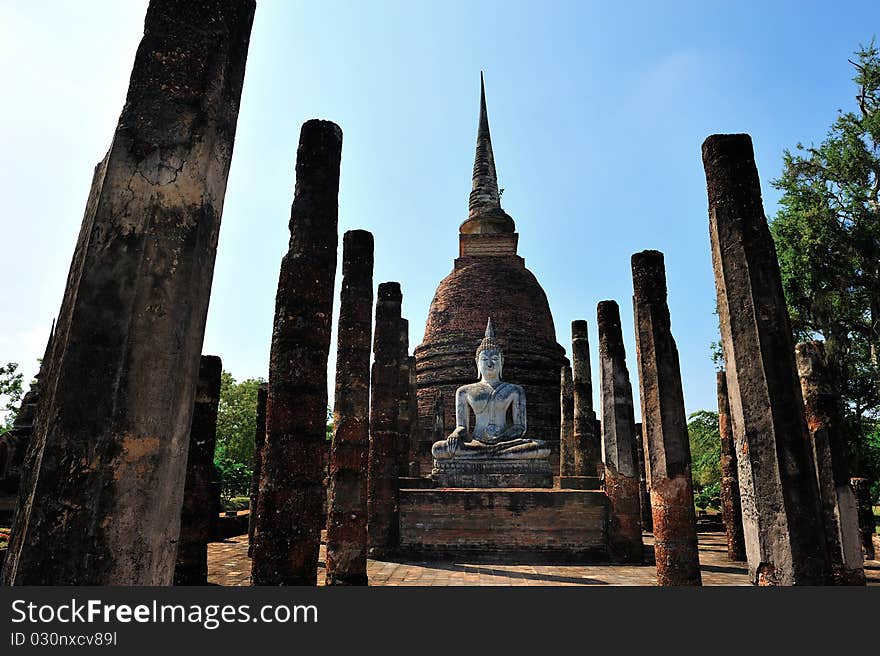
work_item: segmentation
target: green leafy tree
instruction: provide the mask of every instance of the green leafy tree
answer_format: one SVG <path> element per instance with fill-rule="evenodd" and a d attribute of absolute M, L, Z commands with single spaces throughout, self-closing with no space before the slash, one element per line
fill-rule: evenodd
<path fill-rule="evenodd" d="M 237 382 L 230 372 L 223 371 L 221 375 L 221 388 L 217 424 L 217 435 L 214 462 L 220 471 L 224 498 L 246 494 L 249 488 L 252 464 L 256 415 L 257 391 L 264 380 L 252 378 Z"/>
<path fill-rule="evenodd" d="M 857 471 L 873 465 L 859 461 L 870 452 L 865 441 L 873 431 L 880 407 L 880 237 L 880 59 L 880 54 L 873 40 L 858 50 L 852 63 L 857 91 L 855 106 L 848 111 L 838 110 L 838 116 L 821 144 L 806 146 L 798 143 L 795 152 L 784 151 L 782 175 L 772 183 L 782 192 L 779 210 L 770 228 L 776 243 L 784 289 L 796 340 L 823 338 L 840 394 L 846 403 L 847 434 Z"/>
<path fill-rule="evenodd" d="M 24 375 L 18 371 L 18 363 L 10 362 L 4 366 L 0 366 L 0 404 L 0 412 L 4 416 L 0 426 L 0 436 L 11 429 L 17 414 L 23 393 L 22 381 Z"/>
<path fill-rule="evenodd" d="M 695 487 L 699 489 L 720 482 L 721 478 L 720 459 L 721 455 L 718 416 L 716 412 L 701 410 L 691 414 L 688 419 L 688 431 L 690 444 L 692 464 L 692 476 Z"/>

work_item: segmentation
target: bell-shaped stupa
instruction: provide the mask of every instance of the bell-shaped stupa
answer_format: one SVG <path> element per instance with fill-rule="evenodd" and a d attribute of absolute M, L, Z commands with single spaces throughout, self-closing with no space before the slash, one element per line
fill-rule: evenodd
<path fill-rule="evenodd" d="M 430 441 L 435 431 L 435 401 L 442 392 L 447 432 L 453 428 L 455 389 L 477 379 L 473 345 L 483 339 L 487 315 L 505 329 L 499 339 L 505 355 L 505 379 L 522 386 L 528 398 L 528 431 L 532 437 L 547 441 L 552 448 L 551 458 L 554 465 L 558 462 L 560 415 L 560 369 L 567 361 L 564 348 L 557 343 L 553 319 L 546 295 L 535 277 L 525 266 L 524 259 L 517 255 L 518 236 L 513 219 L 502 209 L 487 114 L 485 92 L 481 74 L 480 109 L 472 190 L 470 194 L 468 217 L 459 228 L 459 257 L 455 259 L 453 271 L 440 282 L 430 307 L 423 340 L 415 350 L 420 432 L 422 436 L 419 456 L 425 466 L 430 466 Z"/>

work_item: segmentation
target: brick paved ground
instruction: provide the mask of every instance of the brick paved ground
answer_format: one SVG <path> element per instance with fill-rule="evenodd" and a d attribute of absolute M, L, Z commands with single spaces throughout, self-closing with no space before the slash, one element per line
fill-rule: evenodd
<path fill-rule="evenodd" d="M 461 562 L 380 561 L 370 560 L 368 564 L 368 574 L 371 585 L 396 586 L 463 586 L 608 585 L 656 585 L 654 565 L 630 566 L 618 566 L 606 564 L 571 565 L 472 564 Z M 247 557 L 247 535 L 241 535 L 222 542 L 209 544 L 208 573 L 209 584 L 236 586 L 249 585 L 250 563 Z M 704 533 L 699 535 L 701 571 L 704 585 L 748 585 L 746 564 L 727 561 L 726 546 L 723 533 Z M 867 561 L 866 568 L 869 584 L 880 586 L 880 561 Z M 318 576 L 319 584 L 323 584 L 325 547 L 322 543 Z M 646 533 L 646 545 L 652 544 L 652 537 Z"/>

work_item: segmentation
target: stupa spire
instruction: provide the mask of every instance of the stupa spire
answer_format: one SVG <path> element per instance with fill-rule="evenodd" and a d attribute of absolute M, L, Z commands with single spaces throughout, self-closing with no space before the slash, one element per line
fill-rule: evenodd
<path fill-rule="evenodd" d="M 472 179 L 472 190 L 469 197 L 469 209 L 468 218 L 461 227 L 462 233 L 514 233 L 514 221 L 501 209 L 499 188 L 489 127 L 484 80 L 481 71 L 480 80 L 480 106 L 475 158 Z"/>
<path fill-rule="evenodd" d="M 469 218 L 474 218 L 487 209 L 500 208 L 500 198 L 487 112 L 484 79 L 481 71 L 480 82 L 481 91 L 478 130 L 472 181 L 473 185 L 469 200 Z"/>

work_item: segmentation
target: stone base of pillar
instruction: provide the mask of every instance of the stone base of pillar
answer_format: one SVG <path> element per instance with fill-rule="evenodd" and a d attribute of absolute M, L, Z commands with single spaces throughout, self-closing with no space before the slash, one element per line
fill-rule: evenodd
<path fill-rule="evenodd" d="M 431 476 L 437 488 L 552 488 L 553 478 L 550 461 L 537 459 L 529 460 L 498 459 L 492 460 L 434 460 Z"/>
<path fill-rule="evenodd" d="M 601 479 L 597 476 L 555 476 L 553 480 L 553 487 L 559 489 L 592 490 L 601 490 Z"/>
<path fill-rule="evenodd" d="M 625 563 L 641 563 L 643 559 L 643 547 L 639 500 L 638 477 L 624 476 L 614 471 L 612 467 L 606 465 L 605 487 L 609 502 L 609 522 L 608 531 L 609 553 L 612 562 Z"/>

